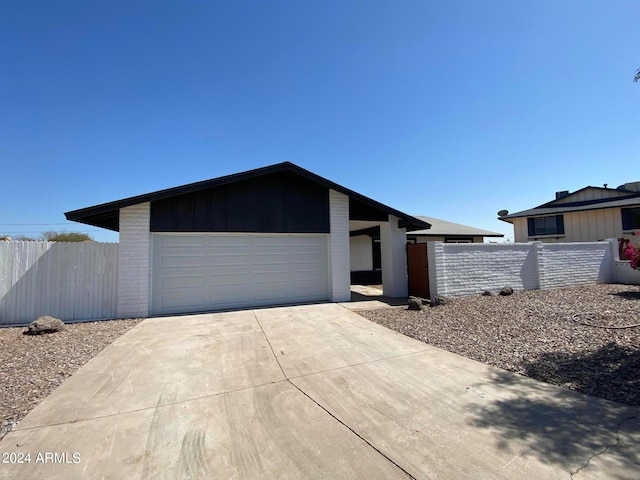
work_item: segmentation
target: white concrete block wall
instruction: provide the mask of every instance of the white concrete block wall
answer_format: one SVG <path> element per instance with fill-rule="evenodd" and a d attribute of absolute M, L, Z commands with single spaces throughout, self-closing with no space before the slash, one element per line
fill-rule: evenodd
<path fill-rule="evenodd" d="M 613 262 L 610 245 L 606 242 L 590 242 L 582 243 L 543 244 L 544 263 L 541 269 L 544 273 L 540 280 L 540 289 L 546 289 L 603 283 L 609 283 L 613 281 Z"/>
<path fill-rule="evenodd" d="M 640 285 L 640 270 L 635 270 L 630 267 L 630 261 L 623 261 L 615 260 L 614 263 L 614 281 L 617 283 L 632 285 Z"/>
<path fill-rule="evenodd" d="M 631 268 L 629 260 L 620 260 L 619 251 L 619 243 L 617 238 L 611 238 L 606 240 L 610 242 L 610 253 L 613 259 L 613 282 L 623 284 L 636 285 L 640 285 L 640 270 L 635 270 Z"/>
<path fill-rule="evenodd" d="M 330 237 L 329 241 L 330 273 L 330 283 L 331 301 L 338 302 L 350 301 L 351 297 L 350 286 L 350 268 L 349 215 L 349 200 L 348 196 L 336 191 L 330 189 L 329 193 L 330 213 Z"/>
<path fill-rule="evenodd" d="M 381 252 L 381 259 L 383 290 L 383 295 L 391 297 L 406 297 L 408 293 L 407 262 L 406 253 L 406 229 L 398 227 L 399 218 L 392 215 L 388 215 L 388 222 L 380 224 Z"/>
<path fill-rule="evenodd" d="M 613 240 L 605 242 L 571 243 L 557 243 L 553 244 L 538 242 L 507 244 L 446 244 L 436 241 L 428 247 L 431 298 L 437 295 L 445 296 L 472 295 L 481 293 L 485 290 L 497 290 L 505 286 L 510 286 L 516 290 L 544 289 L 575 286 L 600 283 L 609 283 L 615 281 Z"/>
<path fill-rule="evenodd" d="M 508 285 L 516 290 L 531 289 L 537 288 L 536 252 L 533 244 L 446 244 L 438 242 L 441 246 L 435 250 L 441 250 L 443 258 L 441 262 L 444 273 L 436 272 L 437 294 L 443 296 L 468 295 L 478 294 L 488 289 L 499 289 Z M 429 263 L 430 279 L 432 274 L 432 267 Z M 432 284 L 430 284 L 432 297 L 434 296 Z"/>
<path fill-rule="evenodd" d="M 427 247 L 428 266 L 429 286 L 429 292 L 432 299 L 438 296 L 444 296 L 444 291 L 446 288 L 446 283 L 445 274 L 446 270 L 444 264 L 444 242 L 428 242 Z"/>
<path fill-rule="evenodd" d="M 145 317 L 149 315 L 150 304 L 151 260 L 150 207 L 149 202 L 120 209 L 120 223 L 118 269 L 117 306 L 117 314 L 119 318 Z"/>

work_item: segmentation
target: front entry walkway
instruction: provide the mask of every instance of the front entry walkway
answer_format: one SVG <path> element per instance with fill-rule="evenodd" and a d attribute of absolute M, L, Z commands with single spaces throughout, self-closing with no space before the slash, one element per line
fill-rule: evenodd
<path fill-rule="evenodd" d="M 637 409 L 556 388 L 445 352 L 381 327 L 334 303 L 149 319 L 139 324 L 84 366 L 31 412 L 1 443 L 0 478 L 105 479 L 226 478 L 508 479 L 530 479 L 637 478 L 640 447 L 640 425 Z"/>

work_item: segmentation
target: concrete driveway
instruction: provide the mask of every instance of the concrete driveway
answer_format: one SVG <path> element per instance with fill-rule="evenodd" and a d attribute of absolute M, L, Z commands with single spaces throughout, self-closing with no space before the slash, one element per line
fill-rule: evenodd
<path fill-rule="evenodd" d="M 145 320 L 99 354 L 49 396 L 0 442 L 0 478 L 58 479 L 89 478 L 135 479 L 194 478 L 341 478 L 508 479 L 631 479 L 640 476 L 640 422 L 637 409 L 566 391 L 499 370 L 426 345 L 365 320 L 340 304 L 326 304 L 151 319 Z M 19 463 L 29 453 L 30 463 Z"/>

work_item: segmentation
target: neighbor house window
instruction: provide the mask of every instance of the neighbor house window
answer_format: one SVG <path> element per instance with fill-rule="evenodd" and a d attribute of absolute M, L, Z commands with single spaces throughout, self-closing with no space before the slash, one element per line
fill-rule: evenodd
<path fill-rule="evenodd" d="M 444 243 L 473 243 L 473 239 L 471 238 L 457 238 L 445 237 L 444 241 L 446 242 Z"/>
<path fill-rule="evenodd" d="M 633 208 L 625 208 L 621 209 L 622 219 L 622 226 L 623 230 L 631 230 L 640 229 L 640 207 L 635 207 Z"/>
<path fill-rule="evenodd" d="M 531 237 L 541 235 L 564 235 L 564 223 L 562 215 L 555 215 L 553 216 L 538 217 L 532 218 L 528 218 L 528 235 Z"/>

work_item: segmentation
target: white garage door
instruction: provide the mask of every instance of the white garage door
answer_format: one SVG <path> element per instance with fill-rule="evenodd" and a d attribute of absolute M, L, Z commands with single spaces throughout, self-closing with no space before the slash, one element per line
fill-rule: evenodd
<path fill-rule="evenodd" d="M 325 300 L 329 298 L 327 235 L 241 234 L 153 234 L 152 294 L 152 314 L 194 312 L 238 307 Z"/>

